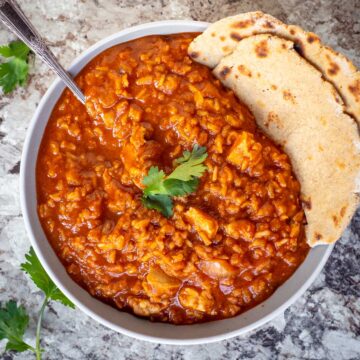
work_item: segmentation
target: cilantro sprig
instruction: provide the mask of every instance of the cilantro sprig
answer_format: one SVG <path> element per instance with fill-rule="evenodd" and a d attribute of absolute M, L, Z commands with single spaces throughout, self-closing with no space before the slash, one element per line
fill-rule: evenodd
<path fill-rule="evenodd" d="M 18 85 L 22 86 L 25 85 L 28 75 L 29 68 L 28 61 L 28 56 L 30 52 L 30 48 L 25 44 L 21 41 L 14 41 L 7 45 L 0 46 L 0 56 L 4 58 L 8 59 L 8 61 L 0 63 L 0 84 L 5 94 L 13 91 L 16 87 Z"/>
<path fill-rule="evenodd" d="M 21 265 L 21 269 L 28 274 L 37 287 L 42 290 L 45 296 L 41 307 L 39 313 L 36 332 L 36 345 L 34 347 L 26 343 L 23 338 L 28 326 L 29 318 L 23 306 L 18 306 L 16 302 L 12 300 L 8 301 L 3 308 L 0 304 L 0 340 L 7 339 L 6 351 L 11 350 L 21 352 L 29 350 L 36 354 L 36 359 L 40 360 L 43 350 L 40 345 L 41 329 L 41 325 L 45 310 L 50 300 L 57 301 L 68 307 L 74 308 L 74 304 L 57 288 L 44 269 L 32 248 L 31 247 L 29 253 L 25 255 L 26 262 Z"/>
<path fill-rule="evenodd" d="M 36 255 L 32 247 L 31 246 L 29 253 L 25 255 L 26 262 L 21 265 L 21 269 L 28 274 L 37 287 L 43 291 L 47 300 L 52 300 L 57 301 L 68 307 L 74 308 L 74 304 L 60 291 L 45 271 L 39 260 Z"/>
<path fill-rule="evenodd" d="M 29 317 L 26 312 L 25 308 L 22 306 L 18 306 L 16 302 L 11 300 L 6 303 L 4 307 L 0 307 L 0 340 L 7 339 L 8 341 L 5 350 L 14 350 L 20 352 L 28 350 L 35 352 L 35 349 L 24 341 L 23 338 L 29 322 Z"/>
<path fill-rule="evenodd" d="M 206 148 L 195 145 L 192 151 L 184 151 L 183 155 L 174 162 L 177 166 L 171 174 L 167 175 L 157 167 L 151 167 L 147 175 L 143 178 L 142 182 L 145 186 L 142 198 L 143 205 L 148 208 L 157 210 L 163 214 L 167 218 L 171 217 L 173 213 L 173 204 L 172 197 L 177 196 L 184 196 L 196 191 L 199 184 L 199 179 L 208 168 L 203 163 L 207 157 Z"/>

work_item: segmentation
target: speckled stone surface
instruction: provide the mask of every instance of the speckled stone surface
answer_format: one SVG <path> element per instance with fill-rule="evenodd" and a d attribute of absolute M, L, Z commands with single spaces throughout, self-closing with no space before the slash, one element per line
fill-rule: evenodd
<path fill-rule="evenodd" d="M 52 304 L 45 317 L 42 344 L 46 351 L 43 359 L 90 359 L 94 360 L 111 359 L 183 359 L 194 360 L 217 359 L 360 359 L 360 210 L 337 244 L 323 271 L 306 293 L 292 306 L 270 323 L 244 336 L 208 345 L 196 346 L 168 346 L 138 341 L 109 330 L 88 317 L 79 310 L 67 309 L 58 304 Z M 190 19 L 210 21 L 238 13 L 260 9 L 290 23 L 294 23 L 319 34 L 325 42 L 347 55 L 356 65 L 360 66 L 360 2 L 356 0 L 273 0 L 200 0 L 147 1 L 133 0 L 69 0 L 65 1 L 43 0 L 20 1 L 22 8 L 41 33 L 45 35 L 53 50 L 63 65 L 68 66 L 76 56 L 95 42 L 128 26 L 161 19 Z M 20 155 L 28 124 L 41 97 L 55 77 L 40 60 L 35 58 L 28 86 L 15 92 L 9 96 L 0 95 L 0 302 L 11 298 L 18 299 L 29 311 L 31 319 L 27 337 L 30 343 L 34 338 L 36 313 L 42 296 L 20 270 L 19 266 L 29 245 L 20 210 L 18 184 Z M 16 354 L 12 353 L 3 354 L 4 342 L 0 342 L 0 358 L 5 360 L 16 359 L 32 359 L 33 355 L 29 353 Z M 0 44 L 14 39 L 4 28 L 0 26 Z"/>

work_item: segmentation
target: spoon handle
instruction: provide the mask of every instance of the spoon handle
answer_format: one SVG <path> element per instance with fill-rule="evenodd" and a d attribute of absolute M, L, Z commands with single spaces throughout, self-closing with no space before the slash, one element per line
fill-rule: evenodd
<path fill-rule="evenodd" d="M 25 43 L 63 80 L 66 85 L 83 104 L 85 104 L 85 96 L 69 74 L 59 63 L 54 55 L 48 47 L 45 42 L 24 14 L 15 0 L 0 0 L 0 20 Z"/>

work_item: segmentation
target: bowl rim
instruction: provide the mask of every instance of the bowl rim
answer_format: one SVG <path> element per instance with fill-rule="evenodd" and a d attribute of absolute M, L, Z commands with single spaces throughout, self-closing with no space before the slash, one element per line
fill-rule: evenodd
<path fill-rule="evenodd" d="M 37 156 L 43 133 L 49 118 L 42 114 L 47 111 L 50 115 L 65 86 L 58 77 L 48 89 L 40 101 L 28 127 L 22 153 L 20 167 L 20 203 L 26 230 L 35 251 L 46 272 L 63 293 L 81 310 L 96 321 L 115 331 L 131 337 L 156 343 L 180 345 L 188 345 L 210 343 L 241 335 L 266 323 L 281 313 L 299 298 L 311 284 L 321 271 L 330 255 L 334 245 L 321 245 L 311 249 L 303 263 L 299 266 L 292 276 L 273 293 L 268 299 L 244 313 L 232 318 L 199 324 L 178 326 L 170 324 L 153 323 L 147 320 L 140 319 L 147 322 L 146 328 L 160 329 L 161 337 L 148 330 L 142 332 L 129 328 L 128 322 L 136 322 L 138 318 L 115 309 L 92 297 L 75 283 L 66 272 L 47 239 L 39 223 L 36 207 L 36 183 L 35 172 Z M 147 23 L 127 28 L 105 38 L 96 43 L 83 52 L 73 62 L 69 68 L 69 72 L 75 75 L 92 59 L 107 48 L 130 39 L 153 34 L 167 34 L 185 32 L 204 31 L 210 23 L 187 20 L 165 20 Z M 246 318 L 250 313 L 255 314 L 254 311 L 265 312 L 256 320 L 237 326 L 236 319 Z M 287 297 L 284 301 L 280 300 L 280 305 L 271 305 L 275 300 L 269 305 L 275 309 L 263 311 L 266 304 L 281 292 L 280 296 Z M 122 314 L 121 325 L 115 322 L 111 316 L 104 316 L 107 311 L 116 317 L 115 311 Z M 169 335 L 170 331 L 180 333 L 177 329 L 183 329 L 186 334 L 175 337 Z M 313 265 L 311 271 L 304 266 L 311 254 Z M 205 326 L 215 334 L 209 335 L 201 335 Z M 291 283 L 290 290 L 291 295 L 283 295 L 285 287 Z M 218 332 L 216 324 L 220 324 L 225 329 Z M 40 126 L 44 127 L 38 135 L 37 131 Z M 193 330 L 195 330 L 196 336 L 189 335 Z M 232 326 L 227 326 L 226 322 L 232 322 Z M 135 35 L 142 32 L 147 32 L 139 36 Z M 301 276 L 301 270 L 306 276 Z M 299 280 L 300 286 L 295 286 Z M 103 310 L 104 305 L 108 308 Z"/>

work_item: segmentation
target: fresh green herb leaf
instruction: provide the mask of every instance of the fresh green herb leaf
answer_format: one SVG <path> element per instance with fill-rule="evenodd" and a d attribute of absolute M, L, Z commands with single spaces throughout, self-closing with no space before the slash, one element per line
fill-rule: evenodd
<path fill-rule="evenodd" d="M 142 198 L 142 202 L 144 206 L 150 209 L 154 209 L 162 213 L 165 217 L 170 218 L 173 214 L 173 205 L 172 200 L 168 195 L 164 195 L 158 194 L 157 195 L 153 195 L 143 196 Z"/>
<path fill-rule="evenodd" d="M 145 176 L 142 182 L 146 186 L 143 192 L 144 194 L 142 198 L 143 203 L 147 208 L 159 210 L 164 216 L 169 217 L 173 214 L 171 196 L 183 196 L 195 192 L 199 184 L 199 177 L 203 175 L 207 168 L 203 163 L 207 157 L 206 148 L 195 145 L 192 151 L 184 151 L 183 156 L 173 162 L 178 165 L 170 175 L 166 176 L 164 172 L 157 167 L 151 167 L 147 176 Z"/>
<path fill-rule="evenodd" d="M 15 41 L 13 42 L 12 42 L 8 45 L 4 45 L 0 46 L 0 55 L 6 58 L 15 57 L 21 59 L 26 60 L 28 55 L 30 51 L 30 49 L 26 44 L 21 41 Z"/>
<path fill-rule="evenodd" d="M 45 271 L 31 246 L 29 253 L 25 257 L 27 261 L 21 265 L 21 269 L 27 273 L 28 273 L 31 278 L 38 288 L 42 290 L 45 294 L 46 298 L 49 299 L 60 302 L 64 305 L 73 308 L 75 308 L 74 304 L 60 291 Z"/>
<path fill-rule="evenodd" d="M 25 255 L 26 261 L 25 263 L 21 264 L 21 269 L 28 274 L 35 284 L 40 289 L 44 292 L 45 296 L 43 303 L 40 310 L 37 323 L 36 336 L 36 347 L 30 349 L 36 353 L 36 358 L 39 360 L 41 359 L 42 350 L 40 345 L 41 333 L 41 326 L 45 311 L 49 301 L 50 300 L 58 301 L 64 305 L 74 308 L 74 304 L 58 289 L 54 283 L 50 278 L 44 269 L 36 255 L 32 247 L 31 247 L 29 252 Z"/>
<path fill-rule="evenodd" d="M 166 176 L 164 172 L 163 171 L 158 169 L 158 167 L 151 167 L 148 173 L 148 175 L 143 178 L 142 183 L 147 186 L 146 187 L 144 191 L 145 196 L 146 195 L 155 194 L 163 194 L 168 195 L 165 188 L 163 187 L 163 183 Z"/>
<path fill-rule="evenodd" d="M 165 177 L 165 173 L 157 167 L 151 167 L 148 173 L 148 175 L 143 178 L 142 183 L 147 186 L 151 186 L 156 183 L 162 181 Z"/>
<path fill-rule="evenodd" d="M 195 159 L 202 158 L 205 154 L 205 160 L 207 156 L 206 150 L 207 151 L 206 147 L 201 147 L 197 144 L 195 144 L 193 148 L 192 152 L 191 152 L 187 150 L 183 152 L 183 156 L 175 160 L 176 165 L 177 164 L 180 164 L 188 161 L 191 159 Z"/>
<path fill-rule="evenodd" d="M 16 41 L 4 46 L 0 46 L 0 55 L 5 58 L 10 58 L 10 60 L 6 62 L 0 64 L 0 85 L 2 88 L 4 93 L 8 93 L 15 89 L 17 85 L 23 86 L 26 82 L 28 75 L 29 66 L 27 62 L 28 55 L 30 50 L 25 44 L 20 41 Z"/>
<path fill-rule="evenodd" d="M 11 300 L 6 303 L 4 307 L 0 306 L 0 340 L 7 339 L 6 350 L 14 350 L 20 352 L 28 350 L 35 351 L 33 347 L 24 342 L 23 337 L 26 330 L 29 322 L 29 318 L 23 306 L 17 306 L 16 301 Z"/>
<path fill-rule="evenodd" d="M 15 89 L 16 85 L 24 85 L 27 78 L 28 72 L 28 64 L 22 59 L 15 58 L 10 61 L 5 63 L 0 64 L 0 85 L 3 89 L 4 93 L 8 93 Z"/>
<path fill-rule="evenodd" d="M 184 196 L 191 193 L 195 192 L 197 188 L 199 183 L 199 179 L 197 178 L 193 178 L 193 179 L 188 181 L 184 181 L 176 179 L 166 179 L 163 183 L 164 187 L 169 195 L 174 196 Z"/>
<path fill-rule="evenodd" d="M 206 148 L 195 145 L 191 153 L 188 151 L 183 152 L 183 156 L 175 161 L 178 165 L 175 169 L 166 179 L 176 179 L 184 181 L 189 181 L 196 177 L 201 177 L 206 170 L 206 166 L 202 164 L 207 157 Z"/>
<path fill-rule="evenodd" d="M 12 350 L 20 352 L 29 350 L 35 353 L 37 360 L 41 360 L 43 350 L 40 345 L 41 335 L 41 326 L 45 311 L 48 304 L 49 300 L 59 301 L 64 305 L 74 308 L 74 306 L 56 286 L 45 271 L 32 248 L 26 256 L 26 262 L 21 265 L 21 269 L 30 275 L 35 284 L 44 292 L 45 296 L 38 316 L 36 332 L 36 346 L 32 347 L 23 340 L 24 334 L 28 326 L 29 318 L 23 306 L 17 306 L 16 302 L 11 300 L 6 303 L 4 308 L 0 305 L 0 340 L 7 339 L 8 341 L 5 350 Z"/>

